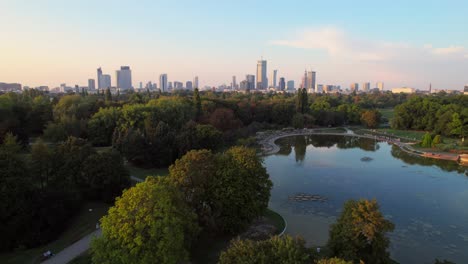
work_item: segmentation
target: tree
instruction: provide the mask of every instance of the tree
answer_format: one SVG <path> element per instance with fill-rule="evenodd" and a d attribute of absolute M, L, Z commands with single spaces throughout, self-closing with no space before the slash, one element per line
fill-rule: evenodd
<path fill-rule="evenodd" d="M 198 88 L 195 88 L 194 91 L 194 96 L 195 114 L 196 118 L 198 118 L 200 117 L 202 113 L 201 104 L 201 100 Z"/>
<path fill-rule="evenodd" d="M 381 115 L 379 111 L 377 110 L 365 110 L 361 115 L 361 122 L 368 128 L 375 128 L 379 125 L 381 117 Z"/>
<path fill-rule="evenodd" d="M 452 117 L 452 121 L 448 124 L 448 127 L 450 131 L 450 135 L 457 136 L 459 137 L 462 136 L 462 126 L 463 126 L 462 122 L 458 113 L 453 113 Z"/>
<path fill-rule="evenodd" d="M 195 211 L 202 226 L 213 228 L 214 227 L 212 211 L 210 207 L 211 202 L 210 191 L 210 182 L 214 179 L 216 171 L 214 156 L 209 150 L 193 150 L 188 152 L 181 158 L 177 160 L 174 164 L 169 167 L 169 179 L 182 193 L 185 200 Z"/>
<path fill-rule="evenodd" d="M 50 175 L 54 172 L 51 171 L 52 167 L 51 162 L 52 154 L 50 150 L 46 144 L 40 139 L 36 143 L 32 145 L 31 152 L 31 168 L 30 170 L 35 182 L 39 184 L 41 191 L 48 185 Z"/>
<path fill-rule="evenodd" d="M 421 146 L 425 148 L 430 148 L 432 145 L 432 139 L 431 135 L 427 132 L 423 137 L 422 141 Z"/>
<path fill-rule="evenodd" d="M 437 145 L 442 143 L 442 139 L 440 135 L 436 135 L 432 141 L 431 146 L 431 147 L 435 148 L 433 147 L 437 147 Z"/>
<path fill-rule="evenodd" d="M 310 253 L 305 246 L 305 241 L 299 238 L 293 238 L 287 235 L 282 237 L 275 236 L 267 240 L 259 241 L 237 239 L 232 241 L 228 249 L 221 253 L 219 261 L 220 264 L 236 264 L 240 263 L 259 264 L 275 263 L 294 264 L 309 264 L 312 260 Z"/>
<path fill-rule="evenodd" d="M 86 198 L 93 200 L 101 200 L 108 203 L 113 202 L 115 198 L 121 194 L 124 189 L 130 186 L 130 178 L 129 173 L 125 167 L 120 153 L 114 150 L 101 153 L 96 153 L 89 156 L 84 162 L 82 166 L 82 172 L 85 184 L 82 188 Z"/>
<path fill-rule="evenodd" d="M 108 102 L 112 101 L 112 95 L 110 89 L 111 88 L 107 88 L 105 91 L 105 101 Z"/>
<path fill-rule="evenodd" d="M 216 177 L 210 181 L 210 203 L 215 219 L 216 224 L 221 232 L 230 233 L 235 233 L 244 229 L 249 225 L 254 218 L 262 215 L 268 204 L 272 184 L 267 173 L 254 149 L 242 147 L 233 147 L 224 153 L 218 156 L 217 163 Z"/>
<path fill-rule="evenodd" d="M 353 262 L 349 261 L 345 261 L 345 260 L 338 258 L 334 257 L 332 258 L 326 259 L 322 259 L 316 262 L 316 264 L 353 264 Z"/>
<path fill-rule="evenodd" d="M 292 121 L 292 126 L 297 129 L 301 129 L 304 128 L 304 115 L 300 113 L 297 113 L 293 116 Z"/>
<path fill-rule="evenodd" d="M 115 205 L 109 209 L 108 215 L 104 216 L 101 220 L 102 236 L 92 241 L 91 247 L 93 263 L 178 263 L 188 260 L 188 250 L 194 237 L 197 233 L 196 216 L 186 204 L 181 196 L 180 192 L 164 178 L 148 177 L 145 182 L 138 184 L 134 187 L 125 191 L 120 198 L 117 198 Z"/>
<path fill-rule="evenodd" d="M 108 108 L 102 108 L 89 119 L 88 124 L 88 130 L 89 138 L 93 143 L 95 145 L 102 146 L 106 146 L 111 145 L 113 133 L 118 124 L 122 116 L 121 108 L 111 107 Z"/>
<path fill-rule="evenodd" d="M 394 225 L 389 221 L 385 219 L 379 210 L 378 204 L 376 200 L 358 200 L 360 201 L 350 200 L 345 203 L 343 211 L 335 224 L 332 225 L 330 231 L 330 238 L 327 245 L 333 255 L 343 259 L 357 263 L 361 260 L 367 263 L 373 263 L 377 264 L 384 263 L 390 263 L 389 253 L 387 249 L 390 243 L 386 233 L 393 231 Z"/>

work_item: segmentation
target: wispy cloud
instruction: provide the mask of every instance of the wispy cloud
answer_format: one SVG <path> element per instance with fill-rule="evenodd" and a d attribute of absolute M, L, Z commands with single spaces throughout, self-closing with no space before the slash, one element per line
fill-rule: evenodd
<path fill-rule="evenodd" d="M 439 57 L 443 56 L 448 57 L 468 58 L 468 50 L 462 46 L 451 45 L 447 47 L 439 47 L 435 48 L 431 44 L 427 44 L 422 47 L 413 46 L 406 43 L 378 41 L 360 36 L 351 35 L 336 27 L 328 26 L 326 27 L 307 29 L 296 32 L 292 37 L 286 39 L 269 41 L 273 45 L 305 49 L 323 50 L 330 56 L 335 58 L 359 60 L 360 61 L 379 61 L 398 60 L 400 59 L 407 60 L 409 55 L 416 60 L 418 57 L 430 55 Z"/>

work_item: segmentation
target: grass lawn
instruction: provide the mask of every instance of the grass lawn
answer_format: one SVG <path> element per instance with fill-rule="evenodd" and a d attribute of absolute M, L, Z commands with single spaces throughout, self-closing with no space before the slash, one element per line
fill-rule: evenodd
<path fill-rule="evenodd" d="M 381 116 L 387 118 L 385 119 L 391 120 L 394 116 L 394 109 L 392 108 L 382 108 L 377 110 L 383 115 Z"/>
<path fill-rule="evenodd" d="M 346 129 L 339 127 L 335 127 L 337 128 L 324 128 L 314 129 L 314 132 L 321 133 L 346 133 L 347 131 Z"/>
<path fill-rule="evenodd" d="M 134 176 L 143 180 L 148 176 L 165 176 L 169 175 L 168 168 L 145 168 L 137 167 L 127 163 L 125 166 L 129 171 L 131 176 Z"/>
<path fill-rule="evenodd" d="M 425 134 L 427 132 L 423 131 L 403 130 L 389 129 L 385 128 L 387 129 L 376 129 L 377 132 L 381 133 L 385 133 L 392 136 L 401 137 L 418 140 L 422 140 L 422 138 Z"/>
<path fill-rule="evenodd" d="M 23 263 L 21 264 L 39 263 L 43 252 L 50 250 L 54 253 L 58 252 L 95 230 L 95 226 L 101 217 L 107 213 L 109 205 L 104 203 L 91 203 L 91 202 L 84 205 L 81 211 L 77 214 L 75 218 L 70 221 L 69 226 L 58 238 L 58 239 L 52 242 L 47 245 L 36 248 L 25 250 L 18 250 L 11 253 L 1 254 L 0 257 L 0 263 Z M 90 208 L 94 209 L 90 212 L 89 212 Z"/>
<path fill-rule="evenodd" d="M 235 238 L 235 235 L 227 236 L 210 236 L 209 234 L 203 233 L 200 238 L 198 242 L 194 246 L 191 253 L 191 259 L 192 263 L 198 264 L 208 264 L 213 263 L 213 264 L 218 262 L 220 253 L 226 249 L 229 245 L 231 240 Z M 268 208 L 264 215 L 267 219 L 277 227 L 278 233 L 282 232 L 285 226 L 285 222 L 283 218 L 277 213 L 269 209 Z"/>

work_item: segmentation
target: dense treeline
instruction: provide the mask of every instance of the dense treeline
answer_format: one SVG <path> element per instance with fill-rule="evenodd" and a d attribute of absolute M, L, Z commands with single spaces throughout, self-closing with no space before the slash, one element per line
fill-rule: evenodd
<path fill-rule="evenodd" d="M 93 263 L 180 263 L 189 259 L 189 250 L 192 244 L 197 241 L 200 231 L 216 234 L 235 234 L 246 229 L 253 220 L 263 214 L 268 204 L 272 183 L 255 150 L 244 147 L 232 147 L 226 151 L 215 154 L 208 150 L 192 150 L 178 160 L 170 168 L 168 177 L 148 177 L 145 182 L 137 184 L 134 188 L 124 191 L 122 197 L 117 199 L 115 206 L 110 209 L 108 215 L 101 220 L 103 235 L 92 242 Z"/>
<path fill-rule="evenodd" d="M 415 97 L 395 107 L 395 115 L 391 123 L 392 127 L 398 129 L 409 129 L 429 131 L 435 134 L 446 136 L 461 137 L 468 135 L 468 96 L 464 95 L 453 96 L 447 95 L 441 95 L 437 96 L 433 96 Z"/>
<path fill-rule="evenodd" d="M 0 147 L 0 212 L 2 240 L 0 251 L 9 250 L 18 247 L 32 247 L 46 243 L 56 238 L 67 226 L 68 221 L 78 210 L 85 201 L 97 201 L 112 202 L 116 196 L 120 195 L 123 189 L 129 186 L 129 176 L 124 166 L 122 158 L 118 152 L 114 151 L 98 153 L 82 139 L 71 137 L 60 145 L 50 146 L 40 142 L 33 145 L 30 154 L 25 155 L 21 150 L 21 146 L 16 137 L 9 133 L 5 137 Z"/>

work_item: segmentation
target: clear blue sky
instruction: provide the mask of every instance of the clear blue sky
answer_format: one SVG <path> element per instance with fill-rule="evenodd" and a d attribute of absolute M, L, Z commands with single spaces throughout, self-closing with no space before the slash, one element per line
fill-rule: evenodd
<path fill-rule="evenodd" d="M 0 81 L 17 82 L 31 86 L 45 84 L 54 87 L 63 82 L 84 85 L 88 78 L 95 78 L 95 69 L 102 65 L 104 72 L 113 74 L 120 65 L 131 65 L 134 85 L 141 81 L 156 81 L 160 73 L 168 73 L 170 81 L 186 81 L 199 74 L 201 85 L 229 84 L 233 74 L 241 81 L 246 74 L 255 74 L 256 60 L 262 56 L 268 60 L 268 71 L 278 69 L 280 75 L 297 82 L 305 68 L 317 71 L 318 83 L 348 86 L 350 82 L 384 81 L 387 88 L 405 85 L 425 89 L 431 81 L 435 88 L 460 89 L 468 80 L 468 1 L 372 1 L 246 1 L 242 0 L 232 1 L 195 0 L 177 1 L 46 0 L 0 0 L 0 37 Z"/>

